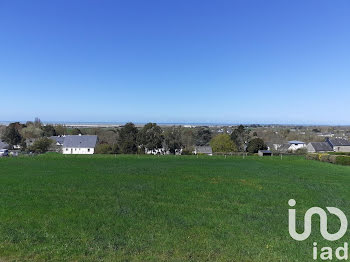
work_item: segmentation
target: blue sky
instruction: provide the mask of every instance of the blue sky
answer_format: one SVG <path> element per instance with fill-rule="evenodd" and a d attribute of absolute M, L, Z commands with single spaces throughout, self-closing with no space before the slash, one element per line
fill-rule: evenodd
<path fill-rule="evenodd" d="M 333 124 L 350 124 L 350 0 L 326 1 L 321 0 L 299 1 L 278 0 L 274 1 L 249 0 L 233 1 L 180 0 L 136 1 L 77 0 L 27 1 L 8 0 L 0 2 L 0 90 L 2 109 L 0 113 L 0 120 L 30 120 L 37 116 L 46 121 L 122 121 L 262 123 Z"/>

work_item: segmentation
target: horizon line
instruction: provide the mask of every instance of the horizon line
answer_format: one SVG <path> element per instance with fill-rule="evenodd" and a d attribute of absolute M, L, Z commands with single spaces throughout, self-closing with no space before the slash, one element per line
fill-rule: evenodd
<path fill-rule="evenodd" d="M 136 125 L 144 125 L 148 123 L 155 123 L 159 125 L 169 125 L 182 126 L 186 125 L 201 126 L 234 126 L 243 125 L 250 126 L 254 125 L 267 126 L 273 126 L 271 125 L 280 126 L 338 126 L 349 127 L 350 124 L 330 124 L 310 123 L 306 124 L 296 123 L 247 123 L 241 122 L 237 123 L 231 122 L 179 122 L 175 121 L 173 122 L 149 121 L 145 122 L 141 121 L 54 121 L 48 120 L 50 121 L 40 121 L 44 124 L 53 124 L 72 125 L 76 124 L 77 125 L 93 125 L 97 126 L 102 125 L 121 125 L 132 122 Z M 27 122 L 35 122 L 32 120 L 14 120 L 10 121 L 6 120 L 0 120 L 0 124 L 7 124 L 17 122 L 25 124 Z"/>

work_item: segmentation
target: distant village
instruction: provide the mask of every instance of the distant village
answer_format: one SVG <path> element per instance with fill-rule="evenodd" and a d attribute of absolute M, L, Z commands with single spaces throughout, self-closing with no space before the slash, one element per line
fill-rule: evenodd
<path fill-rule="evenodd" d="M 54 152 L 64 154 L 143 154 L 164 155 L 169 154 L 184 155 L 243 154 L 241 153 L 265 155 L 282 154 L 301 154 L 323 152 L 350 152 L 350 127 L 337 126 L 297 126 L 275 125 L 231 125 L 227 126 L 217 125 L 200 126 L 196 125 L 159 125 L 152 123 L 141 125 L 130 123 L 122 125 L 78 125 L 46 124 L 37 119 L 23 123 L 17 122 L 0 125 L 0 156 L 16 156 L 20 154 L 39 154 L 49 152 Z"/>

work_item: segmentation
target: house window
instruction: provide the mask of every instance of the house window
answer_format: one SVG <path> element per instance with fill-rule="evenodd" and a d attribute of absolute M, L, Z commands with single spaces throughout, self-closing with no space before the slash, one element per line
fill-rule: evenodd
<path fill-rule="evenodd" d="M 88 152 L 90 152 L 90 148 L 88 148 Z"/>
<path fill-rule="evenodd" d="M 66 148 L 66 152 L 67 151 L 70 149 Z"/>

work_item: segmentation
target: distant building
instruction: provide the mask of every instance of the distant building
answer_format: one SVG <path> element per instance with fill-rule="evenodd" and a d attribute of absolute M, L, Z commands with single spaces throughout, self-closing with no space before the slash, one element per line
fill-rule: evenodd
<path fill-rule="evenodd" d="M 291 150 L 289 150 L 291 146 L 290 144 L 286 143 L 287 144 L 282 144 L 282 145 L 278 147 L 277 151 L 281 153 L 287 153 Z"/>
<path fill-rule="evenodd" d="M 182 150 L 182 148 L 180 149 L 175 149 L 175 155 L 182 155 L 183 148 Z"/>
<path fill-rule="evenodd" d="M 282 145 L 283 144 L 274 143 L 270 142 L 266 142 L 266 143 L 268 150 L 273 151 L 278 151 L 279 149 Z"/>
<path fill-rule="evenodd" d="M 277 150 L 282 153 L 293 152 L 298 151 L 296 150 L 301 149 L 306 148 L 306 146 L 305 142 L 299 141 L 288 141 L 288 143 L 282 144 Z"/>
<path fill-rule="evenodd" d="M 35 142 L 37 139 L 38 138 L 27 138 L 25 141 L 25 143 L 27 147 L 28 148 L 32 146 Z"/>
<path fill-rule="evenodd" d="M 320 133 L 322 134 L 318 134 L 317 136 L 322 137 L 334 137 L 335 135 L 336 134 L 328 133 Z"/>
<path fill-rule="evenodd" d="M 0 149 L 0 157 L 6 157 L 10 154 L 9 153 L 8 149 Z"/>
<path fill-rule="evenodd" d="M 170 152 L 164 148 L 158 148 L 150 150 L 150 149 L 145 148 L 145 154 L 152 155 L 163 155 L 170 154 Z"/>
<path fill-rule="evenodd" d="M 326 142 L 333 148 L 333 151 L 338 152 L 350 152 L 350 142 L 348 140 L 337 138 L 326 138 Z"/>
<path fill-rule="evenodd" d="M 65 154 L 94 154 L 95 147 L 97 142 L 97 136 L 95 135 L 69 135 L 64 138 L 64 140 L 62 148 L 62 153 Z"/>
<path fill-rule="evenodd" d="M 0 141 L 0 149 L 8 149 L 9 147 L 9 145 L 1 140 Z"/>
<path fill-rule="evenodd" d="M 196 146 L 194 152 L 193 150 L 193 154 L 197 155 L 198 154 L 203 154 L 212 156 L 213 152 L 212 153 L 212 148 L 209 146 Z"/>
<path fill-rule="evenodd" d="M 287 142 L 291 145 L 290 146 L 289 150 L 291 151 L 295 151 L 299 149 L 305 148 L 306 146 L 305 142 L 299 141 L 289 141 Z"/>
<path fill-rule="evenodd" d="M 51 136 L 50 139 L 54 140 L 56 145 L 59 146 L 63 146 L 64 140 L 66 136 Z"/>
<path fill-rule="evenodd" d="M 272 156 L 272 152 L 269 150 L 259 150 L 258 153 L 259 156 Z"/>
<path fill-rule="evenodd" d="M 311 153 L 322 152 L 328 152 L 333 151 L 333 148 L 329 143 L 325 142 L 312 142 L 307 145 L 307 151 Z"/>

